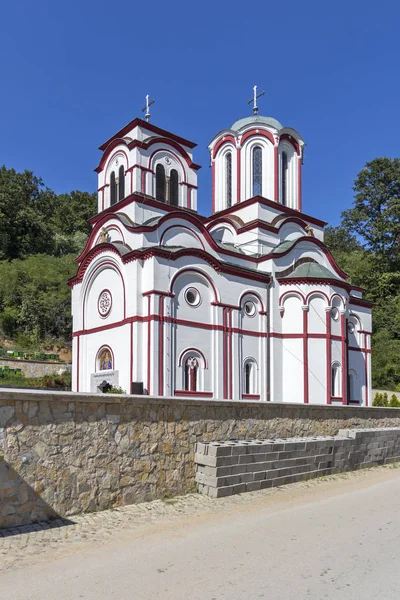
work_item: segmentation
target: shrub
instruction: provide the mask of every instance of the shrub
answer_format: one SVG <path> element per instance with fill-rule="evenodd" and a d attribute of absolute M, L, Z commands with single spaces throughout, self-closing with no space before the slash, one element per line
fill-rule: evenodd
<path fill-rule="evenodd" d="M 126 392 L 120 387 L 111 386 L 106 392 L 106 393 L 111 394 L 125 394 Z"/>
<path fill-rule="evenodd" d="M 400 402 L 396 394 L 392 394 L 389 404 L 390 407 L 400 407 Z"/>

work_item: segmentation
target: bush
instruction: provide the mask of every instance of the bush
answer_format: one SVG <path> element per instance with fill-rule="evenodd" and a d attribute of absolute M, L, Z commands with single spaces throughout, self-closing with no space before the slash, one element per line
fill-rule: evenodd
<path fill-rule="evenodd" d="M 400 402 L 396 394 L 392 394 L 389 404 L 390 407 L 396 407 L 396 408 L 400 407 Z"/>
<path fill-rule="evenodd" d="M 106 393 L 111 394 L 123 394 L 127 393 L 120 387 L 116 387 L 112 386 L 110 388 L 106 390 Z"/>
<path fill-rule="evenodd" d="M 378 393 L 376 394 L 374 399 L 372 405 L 376 407 L 385 407 L 389 406 L 388 397 L 387 393 L 383 393 Z"/>

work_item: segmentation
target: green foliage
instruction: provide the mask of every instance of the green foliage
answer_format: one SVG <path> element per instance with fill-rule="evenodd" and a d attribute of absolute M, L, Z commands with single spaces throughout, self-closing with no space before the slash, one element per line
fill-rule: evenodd
<path fill-rule="evenodd" d="M 40 388 L 47 389 L 64 390 L 66 391 L 71 389 L 71 375 L 67 373 L 63 373 L 62 375 L 54 374 L 41 377 L 24 377 L 23 375 L 9 374 L 3 374 L 0 377 L 0 385 L 6 387 L 29 388 Z"/>
<path fill-rule="evenodd" d="M 400 402 L 396 394 L 392 394 L 391 398 L 389 402 L 389 406 L 392 407 L 396 407 L 396 408 L 400 407 Z"/>
<path fill-rule="evenodd" d="M 342 222 L 339 227 L 327 228 L 326 243 L 331 249 L 337 262 L 349 276 L 352 284 L 366 288 L 365 298 L 374 301 L 373 316 L 372 361 L 372 382 L 374 387 L 396 390 L 400 390 L 400 202 L 400 158 L 391 159 L 380 157 L 366 164 L 357 177 L 354 184 L 355 197 L 353 207 L 342 213 Z"/>
<path fill-rule="evenodd" d="M 42 255 L 28 257 L 24 260 L 0 261 L 0 331 L 8 338 L 18 338 L 25 342 L 22 346 L 36 348 L 46 338 L 61 340 L 69 340 L 71 333 L 70 290 L 66 284 L 67 280 L 76 273 L 76 265 L 73 255 L 57 257 Z"/>
<path fill-rule="evenodd" d="M 67 280 L 76 273 L 75 257 L 83 250 L 91 229 L 88 219 L 96 213 L 97 195 L 75 190 L 67 194 L 57 195 L 43 184 L 42 180 L 29 171 L 19 173 L 4 166 L 0 168 L 0 331 L 5 337 L 15 339 L 25 348 L 37 349 L 47 338 L 70 342 L 71 335 L 70 291 L 66 284 Z"/>
<path fill-rule="evenodd" d="M 399 251 L 398 247 L 400 232 L 400 158 L 379 157 L 367 163 L 357 176 L 354 184 L 355 198 L 353 207 L 342 214 L 342 225 L 349 234 L 360 236 L 364 247 L 375 255 L 385 269 L 392 270 L 394 266 L 399 265 Z"/>
<path fill-rule="evenodd" d="M 106 393 L 111 394 L 126 394 L 126 393 L 121 387 L 111 386 L 110 388 L 106 390 Z"/>
<path fill-rule="evenodd" d="M 388 396 L 386 392 L 384 393 L 378 393 L 376 394 L 374 399 L 372 405 L 378 407 L 388 407 L 389 403 L 388 402 Z"/>
<path fill-rule="evenodd" d="M 87 220 L 96 213 L 97 195 L 75 190 L 68 194 L 57 195 L 43 184 L 42 180 L 29 171 L 18 173 L 13 169 L 8 169 L 4 165 L 0 169 L 0 259 L 10 260 L 43 253 L 58 256 L 80 252 L 83 248 L 91 228 Z"/>

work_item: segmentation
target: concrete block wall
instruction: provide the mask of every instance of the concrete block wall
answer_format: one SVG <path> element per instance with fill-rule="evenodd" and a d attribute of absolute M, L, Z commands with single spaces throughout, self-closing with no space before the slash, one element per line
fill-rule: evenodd
<path fill-rule="evenodd" d="M 197 443 L 195 458 L 196 480 L 199 492 L 215 497 L 221 497 L 251 491 L 269 488 L 325 475 L 383 464 L 390 462 L 400 461 L 400 428 L 380 429 L 340 430 L 337 436 L 328 436 L 282 439 L 275 439 L 205 443 Z"/>

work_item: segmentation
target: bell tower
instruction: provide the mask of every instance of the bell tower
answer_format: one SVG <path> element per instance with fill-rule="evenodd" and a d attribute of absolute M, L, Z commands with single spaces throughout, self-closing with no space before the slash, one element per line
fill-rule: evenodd
<path fill-rule="evenodd" d="M 98 209 L 99 213 L 115 205 L 115 211 L 119 211 L 120 203 L 133 195 L 151 196 L 161 204 L 197 211 L 197 172 L 200 167 L 193 160 L 193 150 L 196 144 L 150 123 L 150 107 L 153 102 L 146 96 L 145 119 L 136 118 L 101 145 L 102 157 L 98 166 L 95 170 L 98 174 Z"/>
<path fill-rule="evenodd" d="M 295 129 L 284 126 L 274 118 L 261 116 L 258 113 L 257 99 L 265 92 L 258 94 L 255 85 L 253 100 L 253 115 L 238 120 L 228 129 L 223 130 L 214 137 L 209 146 L 212 170 L 212 199 L 213 213 L 229 208 L 238 203 L 256 196 L 260 196 L 296 210 L 302 211 L 302 161 L 305 142 Z"/>

